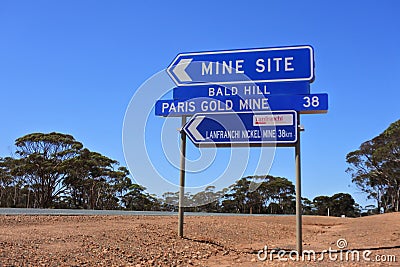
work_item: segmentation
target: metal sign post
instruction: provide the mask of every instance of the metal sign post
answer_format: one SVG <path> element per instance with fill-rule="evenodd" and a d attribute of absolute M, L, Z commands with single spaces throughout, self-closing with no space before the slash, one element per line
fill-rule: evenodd
<path fill-rule="evenodd" d="M 297 140 L 295 147 L 295 155 L 296 177 L 296 248 L 299 255 L 302 253 L 302 213 L 301 192 L 301 173 L 300 140 L 300 136 L 301 136 L 300 132 L 305 130 L 301 128 L 300 123 L 300 116 L 301 115 L 297 114 L 298 128 L 299 126 Z"/>
<path fill-rule="evenodd" d="M 180 162 L 180 181 L 179 200 L 178 221 L 178 235 L 179 237 L 183 237 L 184 227 L 184 205 L 183 201 L 184 197 L 185 178 L 185 174 L 186 152 L 186 134 L 183 128 L 185 126 L 186 122 L 186 116 L 182 116 L 181 128 L 180 130 L 181 140 L 180 145 L 181 149 Z"/>

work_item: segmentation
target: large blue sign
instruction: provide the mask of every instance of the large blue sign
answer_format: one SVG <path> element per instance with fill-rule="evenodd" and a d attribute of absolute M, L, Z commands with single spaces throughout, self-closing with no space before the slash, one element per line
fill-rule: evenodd
<path fill-rule="evenodd" d="M 305 81 L 312 82 L 314 79 L 314 61 L 313 48 L 310 46 L 294 46 L 292 47 L 282 47 L 253 49 L 187 53 L 179 54 L 167 69 L 168 74 L 178 86 L 216 84 L 231 84 L 271 82 Z"/>
<path fill-rule="evenodd" d="M 277 111 L 275 112 L 262 112 L 254 113 L 250 112 L 240 113 L 203 113 L 197 114 L 182 128 L 195 145 L 205 145 L 209 144 L 216 145 L 247 144 L 294 144 L 297 140 L 297 115 L 295 111 Z"/>
<path fill-rule="evenodd" d="M 218 113 L 225 112 L 266 111 L 289 110 L 294 110 L 302 114 L 309 113 L 326 113 L 328 109 L 328 94 L 309 94 L 307 95 L 271 95 L 267 97 L 260 97 L 242 98 L 238 96 L 224 97 L 202 97 L 185 100 L 157 100 L 155 107 L 155 115 L 160 116 L 174 116 L 193 115 L 197 113 Z"/>
<path fill-rule="evenodd" d="M 278 82 L 274 83 L 249 83 L 229 85 L 207 85 L 189 86 L 185 86 L 177 87 L 173 89 L 173 99 L 187 99 L 199 97 L 220 97 L 233 96 L 237 95 L 242 97 L 265 96 L 276 94 L 310 94 L 310 86 L 309 82 Z"/>

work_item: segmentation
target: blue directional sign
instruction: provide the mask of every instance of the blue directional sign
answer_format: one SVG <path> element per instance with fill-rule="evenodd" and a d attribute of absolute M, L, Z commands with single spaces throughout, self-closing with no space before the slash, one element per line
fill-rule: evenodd
<path fill-rule="evenodd" d="M 249 83 L 229 85 L 208 85 L 186 86 L 177 87 L 173 89 L 173 99 L 189 99 L 199 97 L 220 97 L 233 96 L 237 95 L 242 97 L 265 96 L 276 94 L 310 94 L 310 86 L 309 82 L 277 82 L 275 83 Z"/>
<path fill-rule="evenodd" d="M 312 82 L 314 79 L 314 55 L 312 46 L 294 46 L 290 47 L 284 47 L 221 51 L 188 53 L 179 54 L 173 61 L 167 69 L 167 72 L 174 82 L 179 86 L 214 84 L 231 84 L 271 82 L 305 81 Z"/>
<path fill-rule="evenodd" d="M 209 144 L 218 145 L 241 144 L 294 144 L 297 140 L 297 116 L 296 111 L 278 111 L 274 112 L 262 112 L 254 113 L 250 112 L 234 113 L 203 113 L 197 114 L 182 128 L 195 145 Z"/>
<path fill-rule="evenodd" d="M 301 114 L 312 113 L 326 113 L 328 109 L 328 94 L 308 94 L 306 95 L 271 95 L 267 97 L 256 97 L 242 98 L 237 96 L 225 97 L 202 97 L 185 100 L 157 100 L 155 107 L 155 115 L 160 116 L 174 116 L 193 115 L 197 113 L 218 113 L 225 112 L 266 111 L 289 110 L 295 110 Z"/>

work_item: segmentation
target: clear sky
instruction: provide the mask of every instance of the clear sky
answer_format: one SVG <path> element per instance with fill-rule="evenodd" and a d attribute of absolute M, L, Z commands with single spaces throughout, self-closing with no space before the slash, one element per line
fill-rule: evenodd
<path fill-rule="evenodd" d="M 399 118 L 400 80 L 400 34 L 400 1 L 337 1 L 330 3 L 323 1 L 101 1 L 64 1 L 14 1 L 2 0 L 0 4 L 0 109 L 2 121 L 0 128 L 0 156 L 10 156 L 13 152 L 15 139 L 31 132 L 61 132 L 71 134 L 91 150 L 97 151 L 126 165 L 122 142 L 123 121 L 128 105 L 138 88 L 150 77 L 166 68 L 178 53 L 217 50 L 299 45 L 313 45 L 315 54 L 315 81 L 311 86 L 311 93 L 329 93 L 329 113 L 320 115 L 302 115 L 301 120 L 306 130 L 302 135 L 302 152 L 303 196 L 311 199 L 319 195 L 331 195 L 338 192 L 350 192 L 361 205 L 365 205 L 365 195 L 358 193 L 346 172 L 345 154 L 358 148 L 361 143 L 376 136 Z M 178 179 L 179 171 L 175 168 L 169 168 L 167 157 L 157 155 L 162 150 L 160 145 L 177 147 L 178 132 L 169 131 L 164 135 L 173 137 L 161 139 L 161 132 L 150 127 L 145 137 L 148 151 L 153 152 L 153 165 L 161 166 L 168 176 Z M 294 182 L 294 148 L 278 148 L 269 174 L 286 177 Z M 227 166 L 226 151 L 220 151 L 205 175 L 209 178 L 215 176 Z M 180 123 L 179 119 L 154 118 L 153 112 L 148 119 L 158 124 L 171 120 L 171 129 Z M 188 142 L 188 157 L 197 157 L 198 151 Z M 134 107 L 138 114 L 145 109 L 139 104 Z M 154 94 L 148 93 L 148 100 L 155 103 Z M 156 177 L 133 177 L 141 181 Z M 141 165 L 141 156 L 134 165 Z M 141 130 L 146 125 L 135 125 Z M 251 157 L 260 152 L 252 151 Z"/>

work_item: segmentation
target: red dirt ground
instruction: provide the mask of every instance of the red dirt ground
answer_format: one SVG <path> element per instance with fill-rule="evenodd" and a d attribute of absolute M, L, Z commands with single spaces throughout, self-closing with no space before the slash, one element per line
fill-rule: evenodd
<path fill-rule="evenodd" d="M 185 239 L 177 238 L 177 217 L 171 216 L 32 216 L 24 215 L 0 216 L 0 266 L 219 266 L 400 266 L 400 212 L 359 218 L 345 218 L 310 216 L 303 216 L 303 250 L 316 252 L 315 257 L 308 260 L 307 253 L 304 260 L 295 260 L 295 236 L 295 216 L 185 216 Z M 340 252 L 336 241 L 344 238 L 348 244 Z M 271 253 L 271 249 L 288 251 L 285 255 Z M 267 245 L 267 254 L 260 253 L 261 261 L 257 253 Z M 324 252 L 324 250 L 339 250 L 336 254 Z"/>

